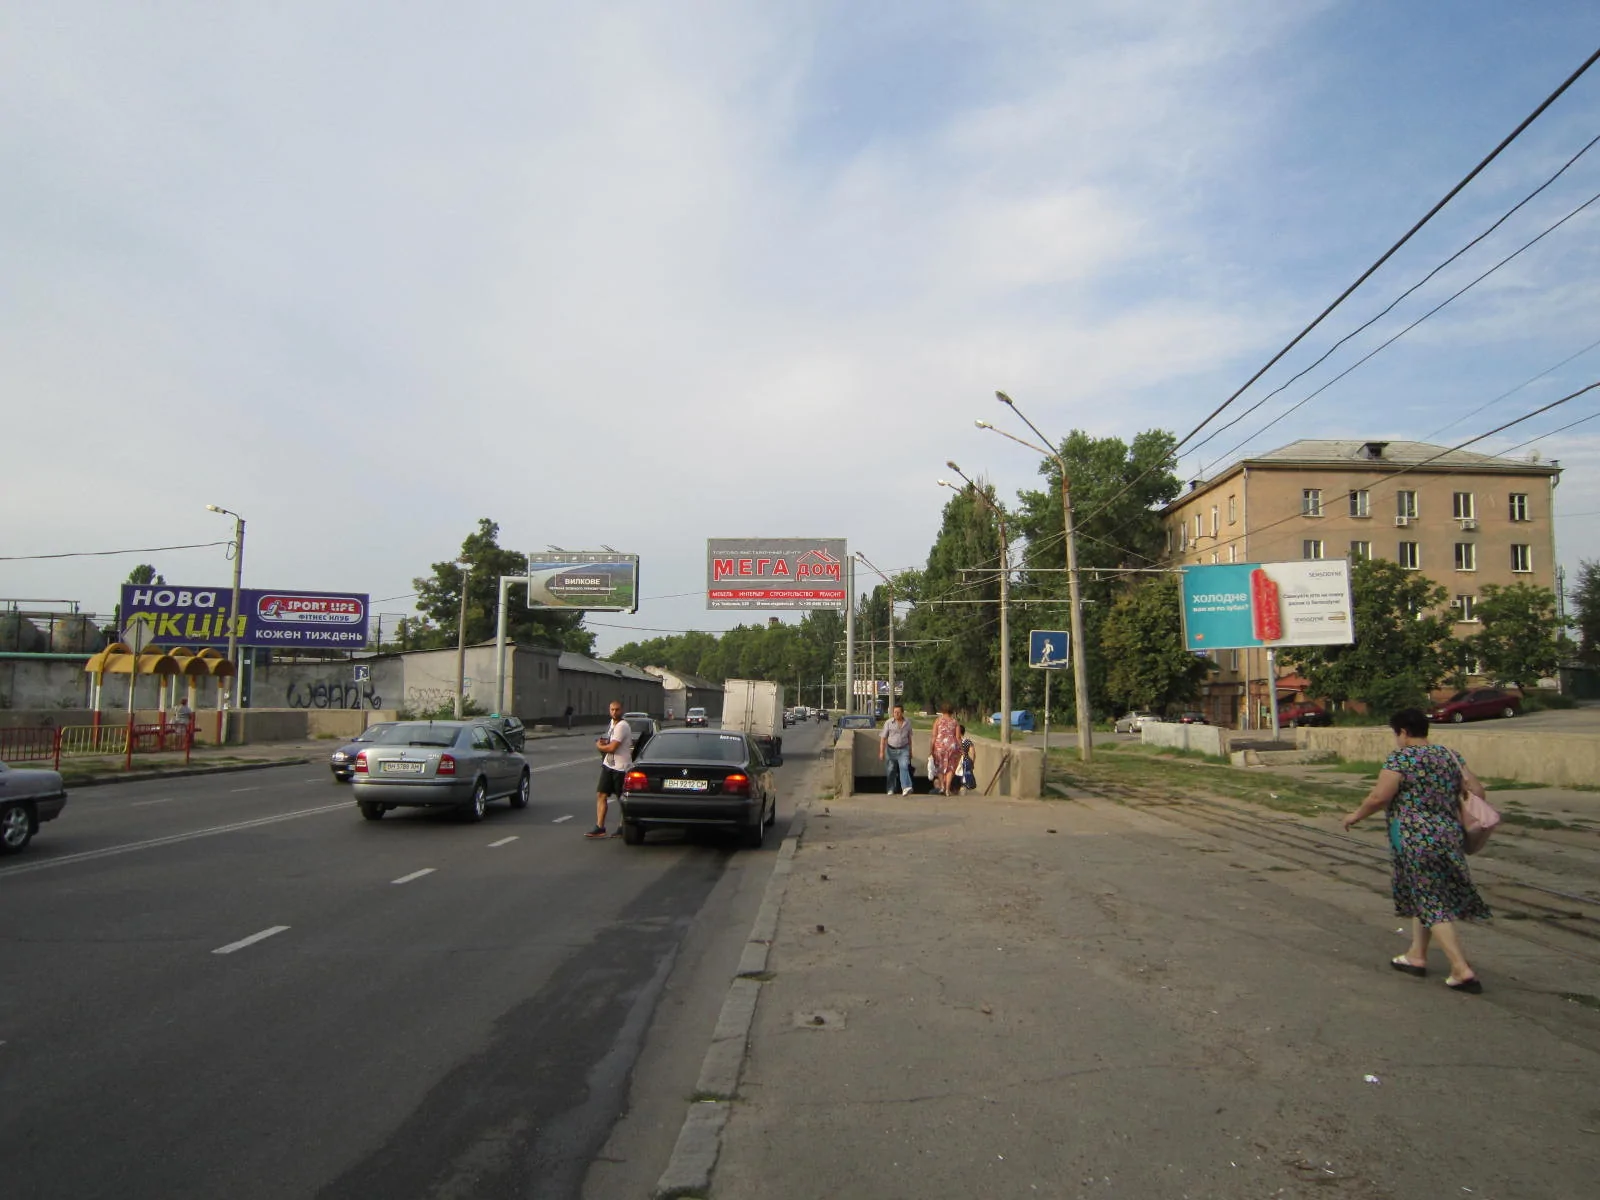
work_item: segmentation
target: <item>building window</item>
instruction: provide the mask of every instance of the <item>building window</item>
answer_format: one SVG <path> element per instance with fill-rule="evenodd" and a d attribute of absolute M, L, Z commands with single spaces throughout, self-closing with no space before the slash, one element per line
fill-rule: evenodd
<path fill-rule="evenodd" d="M 1302 541 L 1302 555 L 1303 559 L 1311 560 L 1322 559 L 1324 555 L 1324 542 L 1320 539 L 1307 539 Z"/>
<path fill-rule="evenodd" d="M 1231 563 L 1236 562 L 1238 549 L 1236 545 L 1230 544 L 1228 548 L 1229 555 L 1228 560 Z"/>
<path fill-rule="evenodd" d="M 1454 605 L 1457 610 L 1457 621 L 1462 622 L 1469 622 L 1476 623 L 1475 610 L 1475 596 L 1462 594 L 1455 597 Z"/>
<path fill-rule="evenodd" d="M 1219 561 L 1219 553 L 1216 551 L 1211 552 L 1210 560 L 1211 564 L 1217 564 Z"/>
<path fill-rule="evenodd" d="M 1454 548 L 1455 560 L 1455 569 L 1459 571 L 1472 571 L 1476 570 L 1475 555 L 1475 543 L 1457 543 Z"/>
<path fill-rule="evenodd" d="M 1240 668 L 1240 652 L 1237 648 L 1230 651 L 1230 669 L 1236 673 Z"/>
<path fill-rule="evenodd" d="M 1180 522 L 1179 529 L 1179 548 L 1180 552 L 1187 550 L 1188 544 L 1188 529 L 1187 522 Z"/>
<path fill-rule="evenodd" d="M 1412 541 L 1403 541 L 1398 544 L 1397 562 L 1402 569 L 1416 570 L 1420 569 L 1420 562 L 1419 543 Z"/>
<path fill-rule="evenodd" d="M 1227 502 L 1227 508 L 1228 512 L 1227 519 L 1230 525 L 1237 523 L 1237 495 L 1229 495 Z"/>
<path fill-rule="evenodd" d="M 1349 495 L 1349 515 L 1354 518 L 1370 518 L 1370 494 L 1368 490 L 1352 490 Z"/>
<path fill-rule="evenodd" d="M 1210 532 L 1213 539 L 1218 536 L 1220 529 L 1220 523 L 1219 506 L 1213 505 L 1210 512 L 1211 519 L 1210 524 Z"/>
<path fill-rule="evenodd" d="M 1457 520 L 1475 520 L 1475 501 L 1474 494 L 1470 492 L 1453 492 L 1452 509 L 1453 518 Z"/>
<path fill-rule="evenodd" d="M 1527 573 L 1532 571 L 1531 558 L 1531 546 L 1526 544 L 1512 544 L 1511 549 L 1511 568 L 1514 573 Z"/>
<path fill-rule="evenodd" d="M 1350 545 L 1349 556 L 1352 562 L 1371 560 L 1371 541 L 1352 541 Z"/>
<path fill-rule="evenodd" d="M 1323 516 L 1322 507 L 1322 493 L 1320 489 L 1304 489 L 1302 495 L 1302 515 L 1309 517 L 1319 517 Z"/>
<path fill-rule="evenodd" d="M 1414 491 L 1398 491 L 1397 496 L 1397 517 L 1415 520 L 1418 515 L 1418 493 Z"/>
<path fill-rule="evenodd" d="M 1200 512 L 1196 512 L 1193 519 L 1193 537 L 1196 544 L 1202 536 L 1202 520 Z"/>
<path fill-rule="evenodd" d="M 1528 493 L 1510 493 L 1509 498 L 1509 513 L 1511 522 L 1525 522 L 1529 520 Z"/>
<path fill-rule="evenodd" d="M 1164 548 L 1165 552 L 1170 553 L 1173 547 L 1173 535 L 1170 527 L 1165 530 L 1165 544 Z"/>

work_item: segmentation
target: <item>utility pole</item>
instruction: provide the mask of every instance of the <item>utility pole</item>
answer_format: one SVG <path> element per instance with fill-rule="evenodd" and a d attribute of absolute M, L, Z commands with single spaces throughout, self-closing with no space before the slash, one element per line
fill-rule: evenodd
<path fill-rule="evenodd" d="M 454 717 L 459 720 L 463 717 L 463 695 L 465 683 L 465 664 L 467 596 L 471 568 L 470 564 L 459 559 L 456 564 L 462 568 L 461 593 L 458 621 L 458 645 L 456 685 L 454 703 Z"/>
<path fill-rule="evenodd" d="M 891 710 L 896 702 L 895 685 L 895 651 L 893 626 L 895 598 L 893 581 L 878 568 L 862 552 L 856 551 L 856 557 L 883 580 L 887 590 L 888 606 L 888 634 L 887 675 L 888 703 Z"/>
<path fill-rule="evenodd" d="M 856 711 L 854 696 L 855 658 L 855 597 L 853 560 L 847 557 L 843 567 L 846 583 L 846 635 L 844 712 L 851 713 Z"/>
<path fill-rule="evenodd" d="M 999 587 L 1000 601 L 999 624 L 1000 648 L 999 660 L 1001 700 L 1000 739 L 1001 745 L 1009 748 L 1011 741 L 1011 670 L 1009 648 L 1009 545 L 1004 510 L 993 500 L 951 460 L 946 465 L 964 480 L 971 491 L 997 518 L 1000 538 L 1000 572 Z M 940 484 L 958 492 L 962 490 L 945 480 L 939 480 Z"/>

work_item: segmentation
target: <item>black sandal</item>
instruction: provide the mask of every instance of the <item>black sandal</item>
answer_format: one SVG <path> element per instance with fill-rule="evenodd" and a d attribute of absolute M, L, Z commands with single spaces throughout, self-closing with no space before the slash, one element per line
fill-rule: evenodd
<path fill-rule="evenodd" d="M 598 825 L 583 835 L 588 839 L 596 840 L 605 838 L 608 836 L 604 827 Z"/>
<path fill-rule="evenodd" d="M 1464 980 L 1453 982 L 1447 978 L 1445 982 L 1447 987 L 1454 991 L 1466 994 L 1480 994 L 1484 991 L 1480 981 L 1475 975 Z"/>
<path fill-rule="evenodd" d="M 1410 962 L 1402 955 L 1390 960 L 1391 968 L 1418 977 L 1425 977 L 1428 973 L 1427 966 L 1418 966 Z"/>

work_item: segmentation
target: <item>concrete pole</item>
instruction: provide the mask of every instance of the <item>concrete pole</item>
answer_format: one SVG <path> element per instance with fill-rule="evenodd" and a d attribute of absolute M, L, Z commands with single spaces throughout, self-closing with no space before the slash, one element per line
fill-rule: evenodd
<path fill-rule="evenodd" d="M 1090 710 L 1087 671 L 1087 651 L 1085 639 L 1073 509 L 1066 465 L 1058 455 L 1057 462 L 1061 475 L 1061 489 L 1068 575 L 1072 645 L 1072 671 L 1074 679 L 1077 735 L 1081 762 L 1090 762 L 1093 754 L 1092 714 Z"/>
<path fill-rule="evenodd" d="M 1272 738 L 1275 743 L 1280 735 L 1279 715 L 1276 699 L 1276 653 L 1275 648 L 1268 647 L 1267 652 L 1267 679 L 1268 701 L 1271 717 Z"/>
<path fill-rule="evenodd" d="M 844 566 L 846 589 L 846 635 L 844 712 L 853 714 L 856 710 L 854 688 L 855 664 L 855 595 L 853 559 L 847 557 Z"/>
<path fill-rule="evenodd" d="M 458 622 L 458 647 L 456 683 L 454 705 L 454 717 L 459 720 L 463 717 L 463 705 L 465 654 L 466 641 L 465 628 L 468 584 L 470 577 L 470 564 L 458 563 L 462 568 L 461 593 Z"/>
<path fill-rule="evenodd" d="M 518 578 L 513 576 L 500 576 L 499 583 L 496 635 L 496 713 L 505 714 L 505 694 L 508 622 L 507 606 L 509 586 Z"/>
<path fill-rule="evenodd" d="M 1009 652 L 1009 625 L 1008 616 L 1009 594 L 1009 560 L 1008 541 L 1004 513 L 997 505 L 991 505 L 997 516 L 1001 540 L 1000 561 L 1000 661 L 1001 685 L 1001 716 L 1000 739 L 1002 746 L 1009 747 L 1011 743 L 1011 668 Z"/>

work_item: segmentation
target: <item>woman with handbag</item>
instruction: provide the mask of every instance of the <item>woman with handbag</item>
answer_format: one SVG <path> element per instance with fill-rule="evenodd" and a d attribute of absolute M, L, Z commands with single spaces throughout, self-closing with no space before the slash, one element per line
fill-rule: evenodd
<path fill-rule="evenodd" d="M 1481 993 L 1483 987 L 1464 955 L 1456 926 L 1460 920 L 1489 918 L 1491 912 L 1472 884 L 1467 865 L 1460 799 L 1464 788 L 1481 798 L 1484 787 L 1453 751 L 1428 743 L 1429 719 L 1420 709 L 1408 708 L 1393 714 L 1389 723 L 1398 744 L 1386 760 L 1376 783 L 1362 804 L 1342 821 L 1346 830 L 1378 810 L 1387 808 L 1393 863 L 1393 892 L 1396 914 L 1412 918 L 1412 941 L 1407 953 L 1390 960 L 1394 970 L 1425 977 L 1430 943 L 1437 939 L 1451 966 L 1445 985 L 1461 993 Z"/>
<path fill-rule="evenodd" d="M 931 758 L 937 774 L 936 790 L 946 795 L 953 795 L 953 781 L 960 764 L 960 738 L 958 732 L 958 723 L 953 715 L 953 706 L 949 703 L 943 703 L 931 729 Z"/>

